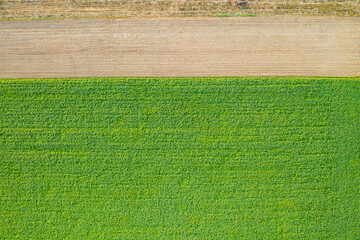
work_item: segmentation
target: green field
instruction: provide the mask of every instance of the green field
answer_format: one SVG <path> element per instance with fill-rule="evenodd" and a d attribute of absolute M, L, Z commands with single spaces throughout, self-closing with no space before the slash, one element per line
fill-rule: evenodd
<path fill-rule="evenodd" d="M 354 78 L 172 78 L 64 79 L 0 79 L 0 239 L 352 239 L 360 239 L 360 77 Z"/>

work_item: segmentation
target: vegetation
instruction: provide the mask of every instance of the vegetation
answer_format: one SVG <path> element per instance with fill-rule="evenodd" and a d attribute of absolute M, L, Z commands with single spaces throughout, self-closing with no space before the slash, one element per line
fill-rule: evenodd
<path fill-rule="evenodd" d="M 194 16 L 243 15 L 270 16 L 279 15 L 332 16 L 360 16 L 360 5 L 358 0 L 306 0 L 301 1 L 297 0 L 248 0 L 244 1 L 232 0 L 188 0 L 184 1 L 174 0 L 88 0 L 55 0 L 51 1 L 45 0 L 2 0 L 0 3 L 0 19 L 5 20 L 28 19 L 52 19 L 75 18 L 112 18 L 135 17 L 171 17 L 175 16 L 180 17 Z"/>
<path fill-rule="evenodd" d="M 223 13 L 225 14 L 221 14 L 213 15 L 213 17 L 256 17 L 256 15 L 254 14 L 248 14 L 232 13 Z"/>
<path fill-rule="evenodd" d="M 0 79 L 0 237 L 7 239 L 360 239 L 359 212 L 360 82 L 358 78 L 153 78 L 77 79 Z"/>

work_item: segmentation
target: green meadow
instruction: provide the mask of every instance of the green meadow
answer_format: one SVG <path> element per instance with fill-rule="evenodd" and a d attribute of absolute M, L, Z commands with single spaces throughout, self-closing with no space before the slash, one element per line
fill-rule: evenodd
<path fill-rule="evenodd" d="M 360 239 L 360 77 L 352 78 L 107 78 L 85 79 L 0 79 L 0 239 L 271 239 Z"/>

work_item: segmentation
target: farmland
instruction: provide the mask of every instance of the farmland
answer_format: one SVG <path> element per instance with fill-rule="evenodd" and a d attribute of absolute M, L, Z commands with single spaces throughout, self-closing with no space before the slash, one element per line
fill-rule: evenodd
<path fill-rule="evenodd" d="M 360 239 L 359 214 L 360 78 L 274 78 L 98 78 L 76 79 L 1 79 L 0 85 L 0 236 L 6 239 L 186 239 Z"/>
<path fill-rule="evenodd" d="M 256 76 L 360 76 L 360 22 L 358 17 L 335 18 L 323 17 L 285 17 L 204 18 L 128 19 L 90 19 L 34 21 L 14 21 L 0 22 L 0 78 L 37 78 L 72 77 L 153 77 Z"/>

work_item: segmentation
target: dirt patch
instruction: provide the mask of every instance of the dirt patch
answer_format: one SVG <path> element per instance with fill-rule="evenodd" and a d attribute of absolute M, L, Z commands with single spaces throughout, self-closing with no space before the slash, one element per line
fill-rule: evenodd
<path fill-rule="evenodd" d="M 341 18 L 337 17 L 257 17 L 255 18 L 201 18 L 137 19 L 87 19 L 52 21 L 22 21 L 0 22 L 0 78 L 67 77 L 160 76 L 360 76 L 360 22 L 358 17 Z"/>
<path fill-rule="evenodd" d="M 285 1 L 281 0 L 189 0 L 92 0 L 88 1 L 82 0 L 57 0 L 53 1 L 47 0 L 0 0 L 0 18 L 5 19 L 9 19 L 28 18 L 32 19 L 47 18 L 51 19 L 58 18 L 81 18 L 104 17 L 138 17 L 201 16 L 222 16 L 263 15 L 316 15 L 339 16 L 359 16 L 360 12 L 360 4 L 358 0 L 289 0 Z"/>

